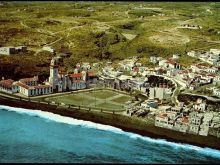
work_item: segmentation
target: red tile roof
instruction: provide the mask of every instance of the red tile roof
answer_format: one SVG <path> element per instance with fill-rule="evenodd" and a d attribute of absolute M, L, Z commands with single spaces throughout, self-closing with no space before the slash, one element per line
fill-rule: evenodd
<path fill-rule="evenodd" d="M 169 60 L 164 63 L 166 63 L 174 65 L 176 64 L 176 62 L 170 59 Z"/>
<path fill-rule="evenodd" d="M 21 82 L 18 82 L 17 85 L 26 89 L 29 89 L 29 86 Z"/>
<path fill-rule="evenodd" d="M 31 78 L 26 78 L 18 80 L 21 82 L 27 82 L 34 81 L 38 81 L 38 77 L 36 76 L 35 76 Z"/>
<path fill-rule="evenodd" d="M 181 123 L 189 123 L 189 121 L 188 117 L 183 117 L 181 121 L 183 122 Z"/>
<path fill-rule="evenodd" d="M 160 113 L 158 116 L 158 117 L 163 118 L 163 119 L 168 117 L 168 114 L 166 113 Z"/>
<path fill-rule="evenodd" d="M 41 85 L 33 86 L 29 86 L 21 82 L 18 82 L 17 85 L 22 87 L 26 89 L 40 89 L 44 88 L 53 87 L 50 85 Z"/>
<path fill-rule="evenodd" d="M 0 86 L 7 88 L 11 88 L 14 81 L 10 79 L 6 80 L 1 80 L 0 82 Z"/>
<path fill-rule="evenodd" d="M 206 76 L 212 77 L 216 77 L 216 75 L 214 74 L 209 74 Z"/>
<path fill-rule="evenodd" d="M 69 76 L 72 78 L 81 78 L 82 77 L 82 73 L 77 73 L 75 74 L 70 74 Z"/>

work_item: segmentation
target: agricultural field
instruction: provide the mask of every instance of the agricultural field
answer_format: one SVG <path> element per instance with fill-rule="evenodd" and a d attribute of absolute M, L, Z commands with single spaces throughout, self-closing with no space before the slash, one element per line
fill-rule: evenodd
<path fill-rule="evenodd" d="M 44 100 L 57 103 L 61 103 L 69 105 L 69 104 L 74 105 L 84 106 L 93 108 L 115 110 L 122 110 L 126 104 L 126 102 L 130 100 L 131 98 L 130 96 L 113 91 L 107 90 L 96 90 L 94 91 L 82 92 L 74 94 L 65 95 L 49 97 Z"/>
<path fill-rule="evenodd" d="M 29 77 L 37 74 L 38 75 L 44 77 L 48 76 L 49 72 L 48 68 L 50 59 L 53 54 L 42 50 L 42 46 L 49 46 L 55 49 L 57 54 L 67 51 L 73 53 L 69 59 L 64 59 L 64 69 L 71 73 L 76 63 L 81 61 L 86 62 L 94 62 L 111 60 L 114 61 L 123 59 L 132 56 L 137 56 L 141 58 L 146 65 L 153 66 L 149 62 L 149 57 L 153 55 L 155 56 L 170 57 L 174 54 L 180 54 L 181 58 L 179 62 L 184 66 L 188 66 L 196 60 L 192 60 L 188 63 L 186 52 L 192 50 L 207 50 L 211 48 L 220 48 L 220 3 L 218 2 L 114 2 L 108 1 L 104 2 L 82 2 L 78 1 L 74 2 L 51 2 L 53 1 L 14 2 L 1 2 L 0 7 L 0 46 L 13 46 L 24 45 L 28 46 L 29 51 L 27 54 L 17 55 L 10 57 L 0 55 L 0 62 L 5 63 L 12 63 L 17 65 L 13 73 L 3 72 L 7 75 L 10 75 L 12 79 L 18 79 L 25 75 Z M 183 24 L 199 25 L 203 28 L 197 29 L 178 28 Z M 4 76 L 2 71 L 0 76 Z"/>

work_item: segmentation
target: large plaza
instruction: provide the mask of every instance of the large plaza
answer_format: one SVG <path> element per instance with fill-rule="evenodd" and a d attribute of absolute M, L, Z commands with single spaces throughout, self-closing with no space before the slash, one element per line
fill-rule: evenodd
<path fill-rule="evenodd" d="M 119 92 L 105 89 L 101 90 L 82 91 L 76 93 L 66 94 L 58 96 L 49 97 L 44 100 L 48 101 L 67 105 L 74 105 L 87 107 L 103 109 L 108 110 L 122 110 L 126 104 L 131 98 L 130 96 Z"/>

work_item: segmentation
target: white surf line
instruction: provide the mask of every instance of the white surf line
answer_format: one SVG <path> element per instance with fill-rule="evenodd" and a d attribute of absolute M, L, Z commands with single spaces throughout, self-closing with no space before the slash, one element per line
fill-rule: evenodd
<path fill-rule="evenodd" d="M 183 143 L 176 143 L 167 141 L 164 139 L 155 139 L 137 134 L 129 132 L 123 131 L 122 129 L 118 128 L 108 125 L 100 124 L 89 121 L 80 120 L 69 117 L 63 116 L 49 112 L 47 112 L 39 110 L 34 110 L 21 108 L 17 108 L 8 106 L 0 105 L 0 110 L 4 110 L 11 111 L 18 113 L 25 114 L 32 116 L 36 116 L 53 121 L 60 123 L 68 124 L 73 125 L 79 125 L 88 128 L 98 129 L 99 130 L 110 131 L 117 134 L 123 134 L 133 139 L 140 139 L 146 141 L 150 143 L 154 143 L 159 144 L 172 146 L 175 149 L 184 149 L 193 150 L 206 155 L 218 158 L 220 158 L 220 151 L 215 149 L 208 148 L 204 148 Z"/>

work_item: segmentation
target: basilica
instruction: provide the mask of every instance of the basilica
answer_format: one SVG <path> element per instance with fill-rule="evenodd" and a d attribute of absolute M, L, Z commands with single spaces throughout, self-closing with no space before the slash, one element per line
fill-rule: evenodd
<path fill-rule="evenodd" d="M 80 73 L 77 69 L 73 74 L 68 74 L 64 72 L 59 71 L 59 66 L 58 59 L 56 58 L 52 58 L 50 65 L 50 73 L 49 80 L 47 81 L 43 84 L 39 84 L 38 81 L 38 76 L 34 76 L 33 78 L 27 78 L 21 79 L 18 81 L 14 81 L 10 79 L 8 80 L 1 80 L 0 83 L 0 91 L 3 91 L 9 93 L 19 93 L 28 97 L 55 93 L 58 92 L 62 92 L 76 90 L 84 89 L 89 88 L 90 83 L 96 83 L 98 79 L 98 77 L 93 73 L 89 73 L 87 69 L 83 69 Z"/>
<path fill-rule="evenodd" d="M 51 61 L 50 68 L 50 74 L 49 81 L 45 84 L 52 85 L 53 91 L 56 92 L 71 91 L 69 90 L 83 89 L 87 88 L 89 84 L 88 81 L 88 72 L 87 70 L 83 70 L 81 73 L 67 74 L 60 72 L 60 74 L 58 68 L 59 68 L 57 59 L 53 58 Z"/>

